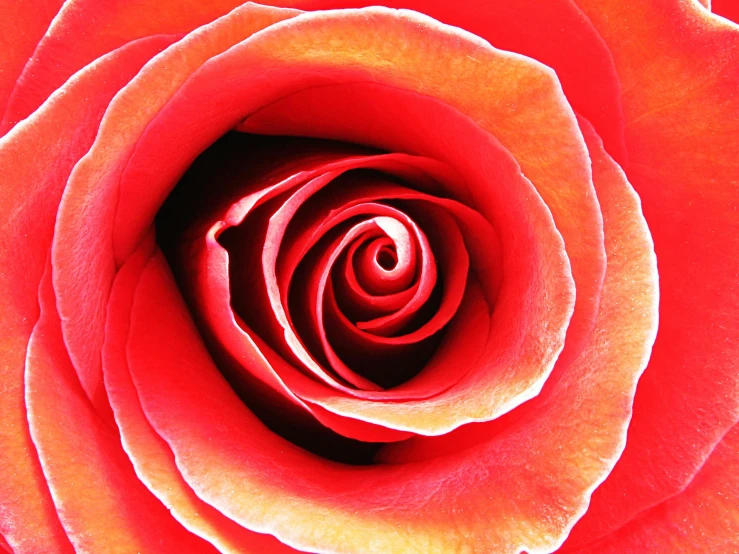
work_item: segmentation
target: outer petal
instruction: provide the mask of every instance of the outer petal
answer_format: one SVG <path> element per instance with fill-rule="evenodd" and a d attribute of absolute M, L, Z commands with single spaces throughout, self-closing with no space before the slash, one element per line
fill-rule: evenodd
<path fill-rule="evenodd" d="M 739 548 L 739 463 L 739 426 L 735 425 L 716 446 L 685 490 L 640 514 L 626 525 L 615 532 L 581 550 L 576 550 L 576 554 L 588 554 L 592 552 L 607 554 L 618 554 L 634 552 L 647 552 L 655 554 L 715 554 L 736 552 Z"/>
<path fill-rule="evenodd" d="M 624 152 L 621 108 L 619 104 L 619 86 L 608 50 L 588 20 L 571 0 L 522 0 L 492 4 L 487 0 L 468 0 L 461 4 L 438 0 L 386 0 L 380 4 L 393 8 L 405 8 L 425 13 L 444 23 L 461 27 L 491 42 L 494 46 L 531 56 L 555 69 L 576 109 L 591 120 L 618 161 L 623 161 Z M 75 0 L 67 3 L 26 69 L 10 112 L 0 126 L 0 134 L 32 111 L 73 72 L 108 51 L 134 39 L 153 34 L 187 32 L 225 14 L 240 4 L 240 0 L 185 1 L 109 0 Z M 366 7 L 374 4 L 370 0 L 268 0 L 264 4 L 310 10 Z"/>
<path fill-rule="evenodd" d="M 5 96 L 0 92 L 0 128 L 0 136 L 38 108 L 45 100 L 73 74 L 97 58 L 132 41 L 154 35 L 186 33 L 223 15 L 241 4 L 241 0 L 220 0 L 216 2 L 188 1 L 110 0 L 68 0 L 53 20 L 53 24 L 47 31 L 48 23 L 54 14 L 44 14 L 50 8 L 29 10 L 28 2 L 15 2 L 4 0 L 2 4 L 17 3 L 20 7 L 3 6 L 2 14 L 18 13 L 30 18 L 36 10 L 47 16 L 38 18 L 37 27 L 43 27 L 32 33 L 35 39 L 27 38 L 37 48 L 20 55 L 24 65 L 33 52 L 33 58 L 15 73 Z M 10 33 L 4 27 L 1 37 L 12 36 L 21 29 L 14 17 L 5 17 Z M 14 39 L 8 44 L 16 44 Z M 14 79 L 20 75 L 16 84 Z"/>
<path fill-rule="evenodd" d="M 627 522 L 632 516 L 685 488 L 719 440 L 739 418 L 739 380 L 735 364 L 739 356 L 739 290 L 735 279 L 739 271 L 739 188 L 737 181 L 739 170 L 739 27 L 714 17 L 694 2 L 597 0 L 577 0 L 611 48 L 623 86 L 627 144 L 630 161 L 626 172 L 641 198 L 657 251 L 661 287 L 660 328 L 650 363 L 637 390 L 627 449 L 608 480 L 595 492 L 590 509 L 574 531 L 569 543 L 572 547 L 598 537 Z"/>
<path fill-rule="evenodd" d="M 51 240 L 54 218 L 64 185 L 73 166 L 92 144 L 100 119 L 111 98 L 148 60 L 176 37 L 156 37 L 134 43 L 99 60 L 71 79 L 62 91 L 50 98 L 41 110 L 0 141 L 0 168 L 3 178 L 0 196 L 0 289 L 4 302 L 0 323 L 2 329 L 0 413 L 2 417 L 0 440 L 0 530 L 16 553 L 68 552 L 72 549 L 58 522 L 27 428 L 23 386 L 23 369 L 27 342 L 38 315 L 38 288 Z M 77 123 L 73 126 L 68 125 L 70 119 Z"/>
<path fill-rule="evenodd" d="M 0 21 L 0 114 L 4 113 L 10 95 L 18 78 L 48 27 L 50 23 L 62 4 L 62 0 L 42 1 L 12 0 L 3 0 L 0 4 L 0 12 L 3 16 Z"/>
<path fill-rule="evenodd" d="M 149 552 L 178 554 L 184 552 L 216 554 L 216 550 L 181 526 L 137 478 L 120 444 L 117 429 L 110 426 L 98 415 L 82 389 L 67 355 L 54 303 L 49 265 L 39 289 L 40 316 L 29 341 L 25 380 L 30 432 L 38 451 L 41 464 L 62 523 L 76 551 L 81 554 Z"/>
<path fill-rule="evenodd" d="M 107 111 L 95 144 L 88 155 L 80 161 L 71 175 L 60 204 L 52 253 L 53 276 L 63 331 L 72 361 L 88 394 L 102 386 L 100 361 L 105 315 L 105 304 L 83 292 L 87 287 L 83 282 L 88 281 L 107 297 L 117 266 L 125 257 L 115 260 L 110 257 L 110 238 L 117 213 L 120 175 L 126 168 L 125 157 L 134 153 L 140 132 L 179 89 L 187 78 L 205 62 L 252 34 L 276 22 L 295 15 L 294 11 L 274 9 L 248 4 L 229 15 L 190 35 L 152 60 L 128 89 L 129 95 L 118 95 Z M 135 239 L 143 239 L 153 219 L 153 215 L 145 224 L 145 231 Z M 121 112 L 134 119 L 123 124 L 119 119 Z M 167 173 L 167 169 L 157 163 L 157 172 Z M 136 187 L 141 195 L 143 181 L 138 181 Z M 80 249 L 85 249 L 88 254 L 79 259 Z M 188 140 L 196 140 L 197 132 Z M 113 140 L 107 142 L 103 139 L 107 136 Z"/>

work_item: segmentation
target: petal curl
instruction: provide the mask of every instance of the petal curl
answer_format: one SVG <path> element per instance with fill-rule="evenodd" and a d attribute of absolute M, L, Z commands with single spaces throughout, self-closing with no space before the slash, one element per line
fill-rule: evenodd
<path fill-rule="evenodd" d="M 119 261 L 108 256 L 113 225 L 118 213 L 117 195 L 120 176 L 127 164 L 122 158 L 132 155 L 138 139 L 134 123 L 130 121 L 132 133 L 123 133 L 115 113 L 135 114 L 136 123 L 143 128 L 181 86 L 188 76 L 206 61 L 251 34 L 294 14 L 288 10 L 283 11 L 247 4 L 227 17 L 220 19 L 192 34 L 154 58 L 127 88 L 129 95 L 119 94 L 107 110 L 94 144 L 90 151 L 76 166 L 70 177 L 59 205 L 52 251 L 53 277 L 64 336 L 71 358 L 86 391 L 101 390 L 102 380 L 99 355 L 102 344 L 105 315 L 105 303 L 98 303 L 108 292 Z M 88 280 L 95 283 L 96 297 L 90 297 L 79 284 Z M 146 236 L 146 231 L 135 239 L 133 246 Z M 81 249 L 95 255 L 80 257 Z M 153 215 L 144 224 L 147 230 L 153 221 Z M 106 135 L 111 138 L 110 143 L 103 140 Z M 158 94 L 151 95 L 151 89 L 156 89 Z M 135 189 L 141 189 L 139 180 Z"/>
<path fill-rule="evenodd" d="M 138 281 L 148 260 L 154 253 L 153 240 L 148 240 L 130 257 L 117 275 L 111 295 L 106 326 L 106 340 L 103 352 L 105 383 L 121 436 L 122 445 L 130 459 L 138 477 L 164 504 L 184 527 L 209 542 L 221 552 L 228 554 L 257 554 L 267 552 L 278 554 L 296 552 L 270 536 L 257 534 L 240 526 L 201 500 L 184 481 L 177 468 L 171 449 L 154 431 L 140 407 L 138 396 L 129 374 L 126 352 L 131 305 Z"/>

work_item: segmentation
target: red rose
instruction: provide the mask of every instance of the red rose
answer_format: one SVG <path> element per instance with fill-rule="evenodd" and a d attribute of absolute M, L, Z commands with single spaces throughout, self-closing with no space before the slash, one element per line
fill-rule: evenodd
<path fill-rule="evenodd" d="M 691 0 L 567 0 L 453 3 L 413 0 L 371 7 L 363 1 L 302 0 L 271 6 L 222 1 L 162 2 L 81 0 L 54 6 L 43 2 L 3 4 L 0 94 L 1 242 L 0 548 L 18 553 L 238 552 L 729 553 L 739 548 L 739 488 L 737 275 L 739 271 L 739 27 Z M 713 9 L 735 18 L 736 7 L 726 0 Z"/>

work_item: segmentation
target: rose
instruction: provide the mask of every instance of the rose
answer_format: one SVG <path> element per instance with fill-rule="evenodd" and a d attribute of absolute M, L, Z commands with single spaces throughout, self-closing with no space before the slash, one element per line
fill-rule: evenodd
<path fill-rule="evenodd" d="M 379 9 L 308 14 L 262 6 L 83 3 L 65 5 L 51 23 L 45 6 L 23 6 L 23 21 L 2 20 L 9 47 L 3 58 L 2 222 L 3 351 L 1 533 L 12 552 L 154 552 L 405 551 L 725 552 L 737 535 L 736 510 L 736 226 L 736 27 L 688 1 L 631 2 L 583 1 L 510 6 L 403 4 L 465 29 L 500 47 L 541 61 L 493 49 L 480 39 L 417 14 Z M 383 392 L 351 393 L 373 387 L 354 373 L 305 377 L 280 359 L 314 356 L 321 338 L 316 299 L 330 287 L 325 276 L 332 249 L 302 249 L 288 229 L 289 202 L 266 206 L 269 216 L 283 209 L 265 242 L 243 241 L 271 269 L 294 243 L 308 287 L 291 307 L 275 282 L 254 315 L 238 311 L 237 262 L 251 258 L 232 247 L 233 272 L 224 269 L 227 226 L 234 238 L 249 220 L 248 193 L 265 195 L 276 184 L 287 194 L 320 195 L 319 185 L 355 195 L 303 209 L 305 230 L 318 230 L 321 206 L 344 212 L 365 204 L 363 225 L 345 247 L 359 253 L 356 268 L 370 283 L 381 252 L 400 268 L 412 251 L 423 264 L 437 259 L 449 316 L 458 313 L 419 381 L 396 389 L 419 397 L 388 401 Z M 379 147 L 391 154 L 335 145 L 290 149 L 287 163 L 253 153 L 241 173 L 216 174 L 220 193 L 175 240 L 169 259 L 214 356 L 242 394 L 260 391 L 250 407 L 276 428 L 275 408 L 314 430 L 316 421 L 348 437 L 392 442 L 378 454 L 383 464 L 362 468 L 336 464 L 297 448 L 262 425 L 221 378 L 153 241 L 152 220 L 175 183 L 198 154 L 233 126 L 252 133 L 312 135 Z M 380 186 L 405 199 L 397 207 L 369 194 Z M 651 238 L 659 267 L 660 321 L 655 343 L 657 280 Z M 307 10 L 354 6 L 305 1 Z M 260 323 L 257 329 L 233 320 L 233 313 Z M 351 235 L 335 220 L 334 241 Z M 470 273 L 480 282 L 457 286 Z M 284 352 L 285 331 L 295 348 Z"/>
<path fill-rule="evenodd" d="M 37 46 L 49 19 L 42 9 L 3 30 L 13 46 L 3 61 L 8 80 L 3 157 L 3 449 L 2 534 L 14 552 L 205 551 L 277 551 L 293 547 L 320 551 L 555 550 L 582 515 L 562 551 L 726 551 L 736 534 L 734 465 L 736 403 L 734 287 L 736 127 L 733 123 L 735 28 L 688 3 L 655 2 L 627 6 L 604 2 L 508 7 L 413 7 L 478 34 L 495 45 L 535 57 L 557 70 L 567 102 L 553 73 L 524 58 L 503 54 L 468 35 L 415 15 L 376 10 L 309 15 L 248 5 L 224 16 L 230 6 L 66 5 Z M 151 219 L 174 182 L 194 156 L 240 119 L 242 130 L 352 139 L 406 154 L 330 150 L 321 162 L 298 155 L 297 168 L 321 176 L 345 164 L 382 169 L 422 187 L 419 166 L 458 195 L 471 185 L 470 206 L 408 192 L 444 232 L 432 246 L 447 280 L 467 264 L 452 255 L 468 249 L 470 264 L 483 287 L 466 286 L 458 320 L 444 337 L 452 347 L 432 374 L 442 384 L 458 356 L 479 372 L 474 355 L 490 345 L 459 341 L 480 336 L 480 307 L 493 303 L 498 341 L 514 328 L 514 373 L 490 372 L 460 381 L 403 411 L 384 401 L 349 402 L 333 393 L 306 403 L 307 392 L 283 387 L 327 426 L 363 439 L 396 440 L 409 431 L 420 435 L 384 448 L 380 458 L 394 463 L 360 470 L 330 464 L 291 446 L 260 425 L 219 378 L 150 239 Z M 229 343 L 235 327 L 213 315 L 229 315 L 222 268 L 205 264 L 225 255 L 214 236 L 244 202 L 205 211 L 171 259 L 203 329 L 234 358 L 247 339 L 280 338 L 267 326 Z M 401 246 L 411 244 L 430 261 L 431 252 L 403 214 L 376 207 L 394 244 L 371 242 L 401 263 Z M 636 198 L 613 156 L 641 194 L 659 262 L 661 326 L 647 371 L 639 384 L 627 446 L 622 452 L 635 384 L 649 353 L 655 330 L 656 277 L 649 236 Z M 246 175 L 259 193 L 283 179 L 256 174 L 253 159 Z M 495 188 L 474 177 L 494 163 Z M 486 236 L 474 213 L 497 225 Z M 465 243 L 440 256 L 454 241 L 456 224 Z M 529 402 L 504 413 L 536 391 L 547 376 L 543 390 Z M 280 295 L 271 294 L 268 307 L 284 308 Z M 498 233 L 501 251 L 484 243 Z M 310 280 L 310 297 L 326 286 Z M 211 24 L 185 37 L 179 35 L 211 20 Z M 307 332 L 320 329 L 320 321 L 308 320 Z M 517 162 L 536 190 L 519 178 Z M 269 370 L 252 360 L 245 368 Z"/>

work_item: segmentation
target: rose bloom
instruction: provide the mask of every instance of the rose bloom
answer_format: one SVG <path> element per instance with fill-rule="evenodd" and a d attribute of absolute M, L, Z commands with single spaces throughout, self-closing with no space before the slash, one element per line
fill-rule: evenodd
<path fill-rule="evenodd" d="M 739 49 L 738 2 L 683 0 L 391 0 L 378 7 L 361 0 L 277 0 L 267 5 L 228 0 L 3 0 L 0 21 L 0 226 L 0 549 L 15 554 L 77 553 L 681 553 L 739 553 Z"/>

